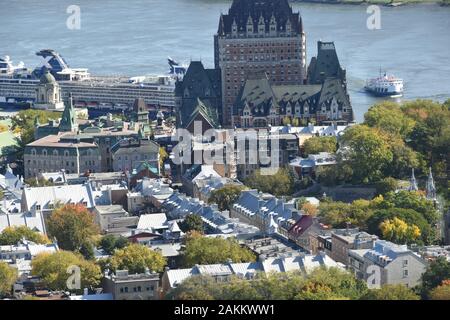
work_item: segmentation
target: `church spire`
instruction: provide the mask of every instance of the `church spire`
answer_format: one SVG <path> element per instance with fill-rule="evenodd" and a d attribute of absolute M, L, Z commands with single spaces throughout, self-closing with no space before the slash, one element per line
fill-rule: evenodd
<path fill-rule="evenodd" d="M 412 174 L 410 180 L 410 185 L 408 189 L 410 191 L 418 191 L 417 181 L 416 180 L 414 172 L 414 168 L 412 168 Z"/>
<path fill-rule="evenodd" d="M 436 200 L 436 190 L 432 173 L 431 166 L 429 169 L 429 173 L 426 185 L 426 195 L 427 199 L 434 200 Z"/>
<path fill-rule="evenodd" d="M 75 110 L 74 112 L 72 95 L 73 94 L 69 93 L 69 97 L 64 109 L 59 128 L 60 131 L 67 131 L 72 132 L 76 131 L 77 126 L 76 121 Z"/>

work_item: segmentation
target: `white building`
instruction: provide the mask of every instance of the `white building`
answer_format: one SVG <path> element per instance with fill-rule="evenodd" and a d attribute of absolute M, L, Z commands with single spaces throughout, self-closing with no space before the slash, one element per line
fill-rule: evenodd
<path fill-rule="evenodd" d="M 221 282 L 228 281 L 233 275 L 244 279 L 253 279 L 257 273 L 262 273 L 298 271 L 307 274 L 317 267 L 335 267 L 342 268 L 339 264 L 323 253 L 316 255 L 306 255 L 302 254 L 290 256 L 261 259 L 257 262 L 241 263 L 230 263 L 207 265 L 197 265 L 192 268 L 170 270 L 166 270 L 162 278 L 162 283 L 163 293 L 171 289 L 175 288 L 185 280 L 190 277 L 196 275 L 206 275 L 214 277 L 217 282 Z"/>
<path fill-rule="evenodd" d="M 116 222 L 118 218 L 128 217 L 129 215 L 127 211 L 125 211 L 121 205 L 99 205 L 94 207 L 95 219 L 96 222 L 99 226 L 101 231 L 105 232 L 114 226 L 114 222 Z"/>
<path fill-rule="evenodd" d="M 354 272 L 357 278 L 365 280 L 373 273 L 374 268 L 380 271 L 379 285 L 390 284 L 403 284 L 411 288 L 419 284 L 422 275 L 425 271 L 427 266 L 426 262 L 418 255 L 408 249 L 406 245 L 398 245 L 388 241 L 383 240 L 379 240 L 375 242 L 373 249 L 369 249 L 349 250 L 349 269 Z"/>

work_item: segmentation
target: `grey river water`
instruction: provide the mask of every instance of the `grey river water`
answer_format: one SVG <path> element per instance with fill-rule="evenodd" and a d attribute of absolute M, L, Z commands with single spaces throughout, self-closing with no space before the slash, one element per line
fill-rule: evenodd
<path fill-rule="evenodd" d="M 167 72 L 166 57 L 170 56 L 182 62 L 200 59 L 209 67 L 213 67 L 213 36 L 216 31 L 220 13 L 227 11 L 231 1 L 217 0 L 79 0 L 0 0 L 0 55 L 9 55 L 15 63 L 22 61 L 30 68 L 39 65 L 41 58 L 33 54 L 40 49 L 51 48 L 61 53 L 72 67 L 87 67 L 92 74 L 104 75 L 115 74 L 132 76 Z M 366 78 L 377 76 L 380 68 L 404 79 L 406 92 L 403 99 L 425 98 L 442 101 L 450 97 L 450 7 L 441 7 L 435 4 L 403 6 L 395 8 L 381 7 L 381 30 L 369 30 L 366 26 L 366 21 L 369 16 L 366 12 L 367 5 L 334 5 L 293 3 L 294 10 L 301 12 L 307 37 L 307 49 L 308 61 L 316 52 L 316 41 L 321 40 L 335 42 L 341 63 L 346 68 L 350 93 L 357 121 L 362 121 L 364 112 L 377 100 L 361 91 Z M 67 28 L 66 21 L 69 16 L 65 9 L 74 3 L 81 8 L 81 29 L 71 30 Z"/>

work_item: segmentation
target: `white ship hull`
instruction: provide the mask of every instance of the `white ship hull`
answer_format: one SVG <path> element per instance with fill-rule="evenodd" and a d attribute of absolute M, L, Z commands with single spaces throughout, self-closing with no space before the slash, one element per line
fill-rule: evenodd
<path fill-rule="evenodd" d="M 395 77 L 391 76 L 384 75 L 377 78 L 367 80 L 365 87 L 366 91 L 367 91 L 374 95 L 379 96 L 399 96 L 403 95 L 403 80 Z"/>

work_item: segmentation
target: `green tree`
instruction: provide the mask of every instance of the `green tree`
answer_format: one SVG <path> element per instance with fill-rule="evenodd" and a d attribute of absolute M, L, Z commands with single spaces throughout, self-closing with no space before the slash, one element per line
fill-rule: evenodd
<path fill-rule="evenodd" d="M 401 107 L 405 113 L 416 121 L 414 128 L 407 138 L 408 143 L 415 151 L 420 152 L 429 165 L 433 166 L 436 162 L 442 162 L 441 166 L 448 168 L 448 151 L 450 147 L 450 110 L 446 104 L 442 104 L 427 100 L 418 100 L 406 103 Z M 444 170 L 445 178 L 448 172 Z"/>
<path fill-rule="evenodd" d="M 93 214 L 88 211 L 85 206 L 78 204 L 68 204 L 55 209 L 47 221 L 49 235 L 56 238 L 61 249 L 72 251 L 79 251 L 85 243 L 91 241 L 94 235 L 98 235 L 98 228 L 95 223 Z"/>
<path fill-rule="evenodd" d="M 365 300 L 419 300 L 420 298 L 412 289 L 408 288 L 405 285 L 399 284 L 395 285 L 384 285 L 380 287 L 382 288 L 376 289 L 372 289 L 368 291 L 366 295 L 365 295 L 360 299 Z"/>
<path fill-rule="evenodd" d="M 350 224 L 365 229 L 367 226 L 368 219 L 372 216 L 373 212 L 370 201 L 359 199 L 361 200 L 356 200 L 350 204 L 341 202 L 327 201 L 322 201 L 319 206 L 319 215 L 323 222 L 337 228 L 343 228 Z"/>
<path fill-rule="evenodd" d="M 54 253 L 42 253 L 37 255 L 32 261 L 32 275 L 39 276 L 48 288 L 54 290 L 70 290 L 67 286 L 67 281 L 71 274 L 67 272 L 69 267 L 76 267 L 80 268 L 81 284 L 81 288 L 73 291 L 80 292 L 85 288 L 94 288 L 99 285 L 102 276 L 100 267 L 94 263 L 86 260 L 80 255 L 67 251 L 59 251 Z"/>
<path fill-rule="evenodd" d="M 244 181 L 246 185 L 251 188 L 257 189 L 262 192 L 270 193 L 276 196 L 285 196 L 293 194 L 294 178 L 292 174 L 288 169 L 284 168 L 280 168 L 275 174 L 261 174 L 261 170 L 257 170 Z"/>
<path fill-rule="evenodd" d="M 25 180 L 24 183 L 30 187 L 37 187 L 50 186 L 54 186 L 54 183 L 50 181 L 43 178 L 35 179 L 37 178 L 29 178 Z"/>
<path fill-rule="evenodd" d="M 382 222 L 379 227 L 384 239 L 397 243 L 413 243 L 419 238 L 421 234 L 420 230 L 415 224 L 409 225 L 401 219 L 395 217 L 392 219 L 387 219 Z"/>
<path fill-rule="evenodd" d="M 391 152 L 393 156 L 392 161 L 385 169 L 383 172 L 385 176 L 394 176 L 400 178 L 405 177 L 409 177 L 411 172 L 411 168 L 419 168 L 424 166 L 424 162 L 422 157 L 419 153 L 415 152 L 412 148 L 406 145 L 405 143 L 399 136 L 389 135 L 388 139 Z"/>
<path fill-rule="evenodd" d="M 291 124 L 291 120 L 290 117 L 287 116 L 283 118 L 283 122 L 282 120 L 284 126 L 290 125 Z"/>
<path fill-rule="evenodd" d="M 351 166 L 347 163 L 345 161 L 339 160 L 336 166 L 326 166 L 320 170 L 316 173 L 318 181 L 323 184 L 327 186 L 332 186 L 352 181 L 353 174 L 353 170 Z"/>
<path fill-rule="evenodd" d="M 377 195 L 384 195 L 390 192 L 396 191 L 398 189 L 399 185 L 398 181 L 394 178 L 390 177 L 386 177 L 376 183 L 376 189 Z"/>
<path fill-rule="evenodd" d="M 28 240 L 38 244 L 46 244 L 50 242 L 48 238 L 44 235 L 25 226 L 14 226 L 12 227 L 8 227 L 3 230 L 0 235 L 0 245 L 14 245 L 18 243 L 22 239 Z"/>
<path fill-rule="evenodd" d="M 256 261 L 256 256 L 251 251 L 245 248 L 241 247 L 237 241 L 233 239 L 228 239 L 208 237 L 189 237 L 186 241 L 186 248 L 183 256 L 184 260 L 184 265 L 187 267 L 191 267 L 197 264 L 207 264 L 226 263 L 229 259 L 235 263 Z"/>
<path fill-rule="evenodd" d="M 369 233 L 374 234 L 382 238 L 386 237 L 391 240 L 396 241 L 400 241 L 399 245 L 400 244 L 404 244 L 405 239 L 396 239 L 395 237 L 391 237 L 387 235 L 384 235 L 381 227 L 382 223 L 388 220 L 392 220 L 396 218 L 400 219 L 408 225 L 416 225 L 420 232 L 420 238 L 413 242 L 420 244 L 424 244 L 428 245 L 433 243 L 435 240 L 435 234 L 432 228 L 422 216 L 417 212 L 411 209 L 397 208 L 390 208 L 388 209 L 376 209 L 368 220 L 367 223 L 367 229 Z"/>
<path fill-rule="evenodd" d="M 438 257 L 437 259 L 431 262 L 428 266 L 426 271 L 422 274 L 420 290 L 422 298 L 428 299 L 431 298 L 431 294 L 432 290 L 436 288 L 442 284 L 446 280 L 450 280 L 450 264 L 445 257 Z"/>
<path fill-rule="evenodd" d="M 194 214 L 190 214 L 186 216 L 186 218 L 180 224 L 180 229 L 184 232 L 192 231 L 194 230 L 203 233 L 204 229 L 202 217 L 200 215 Z"/>
<path fill-rule="evenodd" d="M 257 273 L 254 278 L 250 280 L 234 277 L 228 278 L 226 282 L 218 282 L 210 276 L 193 276 L 185 280 L 168 294 L 168 298 L 186 300 L 197 300 L 201 299 L 216 300 L 296 300 L 358 299 L 366 293 L 367 289 L 365 282 L 357 279 L 351 274 L 345 271 L 335 268 L 316 268 L 306 275 L 297 271 L 274 273 Z"/>
<path fill-rule="evenodd" d="M 121 249 L 116 249 L 110 260 L 110 266 L 113 271 L 120 270 L 127 270 L 131 273 L 144 273 L 147 267 L 150 271 L 157 272 L 162 272 L 167 263 L 166 258 L 163 257 L 161 253 L 150 249 L 144 245 L 136 244 L 131 244 Z"/>
<path fill-rule="evenodd" d="M 192 276 L 187 279 L 175 288 L 168 292 L 166 299 L 171 300 L 214 300 L 218 298 L 221 294 L 222 289 L 220 285 L 219 286 L 213 277 L 207 276 Z"/>
<path fill-rule="evenodd" d="M 442 282 L 442 284 L 430 291 L 430 298 L 433 300 L 450 300 L 450 279 Z"/>
<path fill-rule="evenodd" d="M 84 242 L 83 242 L 79 251 L 80 254 L 87 260 L 93 260 L 95 257 L 94 247 L 91 241 L 86 241 Z"/>
<path fill-rule="evenodd" d="M 436 224 L 439 220 L 440 216 L 437 210 L 435 209 L 433 201 L 428 200 L 421 194 L 417 192 L 402 191 L 398 192 L 391 192 L 386 194 L 384 198 L 384 202 L 383 206 L 388 207 L 394 207 L 398 208 L 411 209 L 421 214 L 426 220 L 430 225 Z"/>
<path fill-rule="evenodd" d="M 17 114 L 11 118 L 12 122 L 11 130 L 20 132 L 20 138 L 18 138 L 18 143 L 22 151 L 25 145 L 35 140 L 34 139 L 35 123 L 36 119 L 42 124 L 47 122 L 52 119 L 58 119 L 62 116 L 60 112 L 55 112 L 42 110 L 30 109 L 22 110 Z"/>
<path fill-rule="evenodd" d="M 383 178 L 383 172 L 393 159 L 393 155 L 389 143 L 387 135 L 378 129 L 373 128 L 363 125 L 356 125 L 346 130 L 342 137 L 342 159 L 350 163 L 353 171 L 353 179 L 357 182 L 361 182 L 365 183 L 377 181 Z"/>
<path fill-rule="evenodd" d="M 375 127 L 387 132 L 395 135 L 399 135 L 404 138 L 405 137 L 412 132 L 415 122 L 412 118 L 408 117 L 402 110 L 400 105 L 398 103 L 387 101 L 380 103 L 375 105 L 369 108 L 368 112 L 364 116 L 364 124 L 365 124 L 371 127 Z"/>
<path fill-rule="evenodd" d="M 350 273 L 341 269 L 332 267 L 332 268 L 319 267 L 314 269 L 307 277 L 307 281 L 302 289 L 295 297 L 295 299 L 306 300 L 326 300 L 347 299 L 351 299 L 355 300 L 360 298 L 366 292 L 367 287 L 365 282 L 357 279 Z"/>
<path fill-rule="evenodd" d="M 7 262 L 0 261 L 0 297 L 8 296 L 12 291 L 12 287 L 17 279 L 18 275 L 17 273 L 17 269 L 14 268 L 9 266 Z"/>
<path fill-rule="evenodd" d="M 337 142 L 336 137 L 331 137 L 325 136 L 319 137 L 315 136 L 306 140 L 303 145 L 303 153 L 307 156 L 310 154 L 316 154 L 320 152 L 324 152 L 335 153 L 337 149 Z"/>
<path fill-rule="evenodd" d="M 115 249 L 121 249 L 125 247 L 129 244 L 129 240 L 126 238 L 122 236 L 117 236 L 110 234 L 102 237 L 100 241 L 100 246 L 103 250 L 104 249 L 107 254 L 111 255 L 114 253 Z"/>
<path fill-rule="evenodd" d="M 231 206 L 236 202 L 240 195 L 242 191 L 246 188 L 243 186 L 228 184 L 217 190 L 212 191 L 209 199 L 208 200 L 209 203 L 216 203 L 221 211 L 230 210 Z"/>

